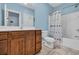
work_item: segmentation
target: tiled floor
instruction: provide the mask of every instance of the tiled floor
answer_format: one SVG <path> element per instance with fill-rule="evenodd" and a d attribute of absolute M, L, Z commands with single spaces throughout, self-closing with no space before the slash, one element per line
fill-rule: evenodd
<path fill-rule="evenodd" d="M 60 48 L 62 49 L 55 48 L 57 49 L 52 49 L 47 47 L 43 45 L 42 48 L 42 50 L 36 55 L 79 55 L 79 50 L 75 50 L 70 48 L 64 47 Z"/>

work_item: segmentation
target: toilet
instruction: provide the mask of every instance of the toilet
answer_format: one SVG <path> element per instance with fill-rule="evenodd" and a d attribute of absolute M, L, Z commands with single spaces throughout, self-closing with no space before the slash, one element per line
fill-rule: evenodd
<path fill-rule="evenodd" d="M 42 41 L 43 45 L 44 45 L 49 48 L 54 48 L 54 44 L 53 43 L 55 42 L 54 38 L 48 36 L 48 31 L 42 31 Z"/>

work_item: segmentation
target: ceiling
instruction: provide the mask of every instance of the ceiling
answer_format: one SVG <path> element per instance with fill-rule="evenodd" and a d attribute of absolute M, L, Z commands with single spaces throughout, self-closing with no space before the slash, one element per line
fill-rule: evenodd
<path fill-rule="evenodd" d="M 53 6 L 51 7 L 56 7 L 61 5 L 63 3 L 49 3 L 49 5 Z"/>
<path fill-rule="evenodd" d="M 34 6 L 37 4 L 33 3 L 24 3 L 21 5 L 23 5 L 31 9 L 34 9 Z M 48 3 L 50 6 L 55 7 L 56 7 L 62 4 L 63 3 Z"/>
<path fill-rule="evenodd" d="M 34 9 L 33 6 L 33 4 L 31 3 L 22 3 L 24 4 L 20 4 L 28 8 L 33 9 Z"/>

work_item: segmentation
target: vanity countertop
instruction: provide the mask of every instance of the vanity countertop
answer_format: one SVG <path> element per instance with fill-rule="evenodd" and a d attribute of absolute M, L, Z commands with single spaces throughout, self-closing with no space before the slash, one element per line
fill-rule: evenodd
<path fill-rule="evenodd" d="M 23 28 L 13 27 L 0 27 L 0 31 L 20 31 L 24 30 L 22 31 L 27 30 L 40 30 L 42 29 L 31 27 L 27 27 Z"/>

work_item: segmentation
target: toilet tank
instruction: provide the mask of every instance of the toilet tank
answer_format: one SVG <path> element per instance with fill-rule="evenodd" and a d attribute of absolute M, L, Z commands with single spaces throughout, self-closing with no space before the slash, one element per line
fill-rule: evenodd
<path fill-rule="evenodd" d="M 48 31 L 42 31 L 42 37 L 44 37 L 48 36 Z"/>

